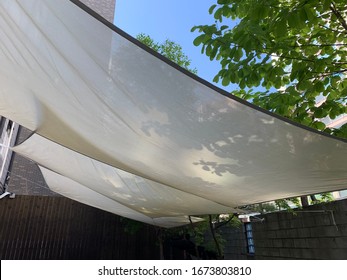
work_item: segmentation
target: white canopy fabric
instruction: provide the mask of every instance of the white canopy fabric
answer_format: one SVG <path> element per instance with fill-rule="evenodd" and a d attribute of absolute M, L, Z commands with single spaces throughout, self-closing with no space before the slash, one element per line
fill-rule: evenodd
<path fill-rule="evenodd" d="M 41 171 L 50 187 L 54 191 L 68 197 L 78 201 L 101 209 L 110 212 L 132 219 L 151 224 L 169 228 L 183 225 L 188 223 L 189 217 L 185 216 L 162 216 L 157 218 L 147 216 L 149 215 L 140 213 L 144 211 L 139 212 L 131 209 L 132 208 L 123 205 L 110 198 L 88 188 L 64 176 L 58 174 L 40 166 Z M 201 218 L 191 217 L 191 221 L 194 223 L 202 220 Z"/>
<path fill-rule="evenodd" d="M 175 226 L 188 222 L 187 215 L 235 212 L 239 206 L 283 198 L 347 188 L 347 141 L 327 136 L 294 124 L 231 96 L 219 89 L 183 70 L 150 51 L 120 30 L 110 25 L 75 1 L 39 0 L 0 0 L 0 114 L 34 131 L 34 135 L 14 150 L 38 162 L 51 189 L 71 198 L 127 217 L 165 227 Z"/>
<path fill-rule="evenodd" d="M 89 192 L 93 191 L 98 194 L 114 201 L 121 206 L 130 208 L 131 210 L 139 212 L 151 218 L 184 216 L 188 214 L 193 215 L 203 215 L 207 213 L 206 208 L 212 214 L 236 212 L 237 210 L 191 194 L 183 191 L 172 188 L 118 169 L 82 155 L 46 139 L 35 134 L 22 144 L 14 148 L 15 151 L 33 160 L 39 164 L 46 167 L 43 173 L 50 187 L 50 176 L 57 178 L 56 174 L 50 174 L 47 170 L 53 170 L 57 173 L 61 174 L 73 181 L 85 187 Z M 69 189 L 64 182 L 65 190 L 65 195 L 69 197 Z M 56 189 L 63 188 L 58 185 Z M 59 189 L 57 193 L 63 193 Z M 123 212 L 122 216 L 127 216 Z M 91 194 L 89 197 L 94 198 Z"/>

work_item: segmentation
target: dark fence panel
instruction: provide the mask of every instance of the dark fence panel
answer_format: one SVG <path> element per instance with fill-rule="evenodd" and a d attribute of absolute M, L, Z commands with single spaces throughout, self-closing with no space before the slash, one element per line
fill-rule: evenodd
<path fill-rule="evenodd" d="M 108 259 L 159 259 L 159 249 L 157 245 L 155 227 L 144 225 L 135 235 L 124 232 L 124 224 L 118 216 L 71 200 L 63 197 L 37 196 L 17 196 L 13 199 L 7 198 L 0 200 L 0 259 L 7 259 Z"/>

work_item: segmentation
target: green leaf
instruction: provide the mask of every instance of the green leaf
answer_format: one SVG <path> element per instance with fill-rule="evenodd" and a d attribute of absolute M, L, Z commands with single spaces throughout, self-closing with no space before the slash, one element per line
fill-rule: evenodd
<path fill-rule="evenodd" d="M 331 1 L 332 0 L 323 0 L 323 10 L 329 10 L 330 9 Z"/>
<path fill-rule="evenodd" d="M 286 35 L 287 33 L 287 25 L 285 20 L 283 19 L 281 20 L 275 24 L 274 35 L 277 37 L 281 37 Z"/>
<path fill-rule="evenodd" d="M 217 75 L 213 78 L 213 82 L 218 83 L 219 81 L 219 75 Z"/>
<path fill-rule="evenodd" d="M 323 82 L 319 81 L 314 85 L 315 92 L 316 91 L 320 93 L 323 92 L 325 88 Z"/>
<path fill-rule="evenodd" d="M 210 13 L 208 14 L 212 14 L 214 10 L 217 5 L 215 4 L 210 7 L 208 12 Z"/>
<path fill-rule="evenodd" d="M 223 12 L 222 8 L 218 8 L 220 9 L 217 9 L 214 15 L 214 17 L 215 19 L 220 21 L 221 23 L 222 19 L 222 10 Z"/>
<path fill-rule="evenodd" d="M 194 39 L 193 44 L 196 46 L 198 46 L 205 40 L 206 36 L 207 35 L 203 34 L 201 35 L 200 35 Z"/>
<path fill-rule="evenodd" d="M 337 116 L 336 112 L 333 110 L 331 112 L 330 110 L 329 116 L 332 120 L 336 118 Z"/>
<path fill-rule="evenodd" d="M 298 28 L 300 26 L 299 21 L 300 23 L 300 19 L 299 16 L 295 13 L 290 13 L 287 18 L 288 26 L 291 28 Z"/>
<path fill-rule="evenodd" d="M 241 79 L 240 83 L 239 84 L 240 88 L 243 89 L 246 87 L 246 83 L 245 79 Z"/>
<path fill-rule="evenodd" d="M 198 29 L 199 29 L 199 26 L 193 26 L 190 31 L 193 32 Z"/>
<path fill-rule="evenodd" d="M 307 5 L 304 5 L 303 8 L 302 7 L 299 11 L 299 17 L 300 21 L 298 22 L 298 26 L 302 26 L 302 23 L 305 23 L 308 19 L 306 12 L 304 7 Z"/>
<path fill-rule="evenodd" d="M 256 19 L 263 19 L 267 17 L 268 15 L 269 10 L 267 6 L 265 4 L 264 6 L 260 7 L 262 8 L 256 9 L 256 11 L 255 15 Z"/>
<path fill-rule="evenodd" d="M 212 61 L 215 57 L 217 53 L 218 49 L 218 47 L 214 47 L 211 52 L 210 55 L 210 60 Z"/>
<path fill-rule="evenodd" d="M 303 80 L 301 81 L 297 84 L 297 88 L 302 91 L 307 90 L 311 85 L 311 83 L 307 80 Z"/>
<path fill-rule="evenodd" d="M 314 113 L 314 116 L 317 118 L 323 118 L 327 116 L 328 115 L 328 111 L 323 109 L 324 108 L 317 108 Z"/>
<path fill-rule="evenodd" d="M 332 89 L 327 97 L 328 100 L 332 100 L 336 99 L 339 95 L 339 92 L 333 90 Z"/>
<path fill-rule="evenodd" d="M 228 86 L 230 84 L 230 80 L 228 76 L 224 76 L 226 77 L 223 77 L 222 81 L 222 85 L 224 86 Z"/>
<path fill-rule="evenodd" d="M 234 57 L 234 61 L 239 61 L 243 55 L 242 47 L 241 49 L 240 47 L 236 49 L 235 53 L 233 59 Z"/>
<path fill-rule="evenodd" d="M 308 6 L 310 5 L 305 5 L 304 6 L 303 5 L 304 11 L 306 15 L 307 20 L 310 21 L 314 21 L 312 20 L 316 19 L 316 15 L 313 7 Z"/>

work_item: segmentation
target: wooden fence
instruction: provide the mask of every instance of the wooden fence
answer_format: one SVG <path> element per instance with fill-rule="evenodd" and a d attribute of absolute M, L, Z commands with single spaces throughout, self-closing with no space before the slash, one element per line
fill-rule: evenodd
<path fill-rule="evenodd" d="M 7 198 L 0 200 L 0 259 L 47 259 L 122 259 L 159 259 L 159 249 L 157 245 L 156 231 L 154 227 L 145 225 L 135 235 L 124 232 L 124 224 L 120 217 L 63 197 L 41 196 L 17 196 L 13 199 Z"/>

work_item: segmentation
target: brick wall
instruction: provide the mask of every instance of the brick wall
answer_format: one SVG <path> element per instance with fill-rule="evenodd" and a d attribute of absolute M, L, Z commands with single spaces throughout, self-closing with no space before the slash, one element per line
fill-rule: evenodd
<path fill-rule="evenodd" d="M 347 200 L 342 200 L 329 203 L 307 207 L 301 211 L 297 211 L 293 213 L 275 213 L 269 214 L 263 217 L 266 219 L 264 223 L 256 223 L 253 225 L 256 250 L 256 259 L 263 259 L 347 259 Z"/>
<path fill-rule="evenodd" d="M 247 246 L 245 238 L 245 234 L 243 229 L 242 227 L 238 228 L 228 227 L 224 227 L 226 228 L 222 228 L 221 235 L 222 233 L 224 240 L 225 238 L 224 253 L 224 259 L 229 260 L 244 260 L 249 258 L 247 255 Z"/>
<path fill-rule="evenodd" d="M 93 10 L 112 23 L 113 23 L 114 17 L 115 4 L 116 0 L 79 0 Z"/>
<path fill-rule="evenodd" d="M 341 200 L 329 203 L 313 205 L 292 213 L 288 212 L 279 212 L 263 215 L 264 221 L 252 223 L 255 246 L 255 259 L 264 259 L 268 260 L 275 259 L 347 259 L 347 200 Z M 243 258 L 244 254 L 240 248 L 239 244 L 246 244 L 235 241 L 243 238 L 245 243 L 245 236 L 240 235 L 244 230 L 240 229 L 230 234 L 229 239 L 234 241 L 229 242 L 227 250 L 233 259 Z"/>
<path fill-rule="evenodd" d="M 45 182 L 40 170 L 36 163 L 14 152 L 11 159 L 10 170 L 10 179 L 8 183 L 8 190 L 18 195 L 45 195 L 43 196 L 52 195 L 59 195 L 51 191 Z M 16 145 L 22 142 L 29 137 L 32 132 L 24 127 L 20 127 L 18 133 L 16 141 Z"/>

